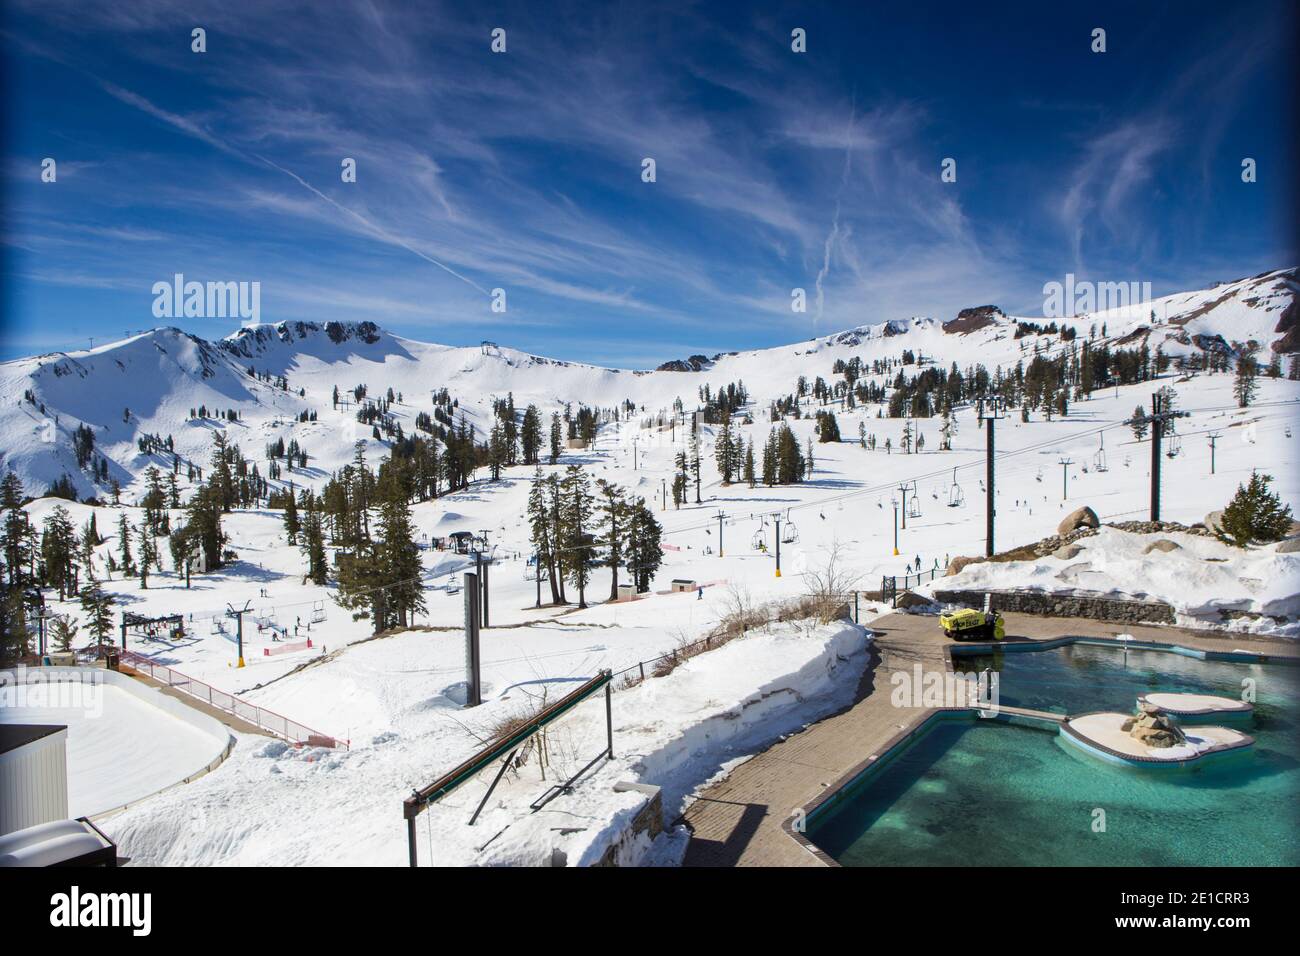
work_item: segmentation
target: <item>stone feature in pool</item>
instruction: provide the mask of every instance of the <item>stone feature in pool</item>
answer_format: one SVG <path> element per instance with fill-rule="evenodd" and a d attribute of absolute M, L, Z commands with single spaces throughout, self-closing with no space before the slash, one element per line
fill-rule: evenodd
<path fill-rule="evenodd" d="M 807 839 L 844 866 L 931 865 L 941 866 L 1056 865 L 1143 866 L 1300 865 L 1300 809 L 1295 795 L 1300 791 L 1300 667 L 1197 660 L 1167 652 L 1076 644 L 1050 649 L 954 657 L 958 671 L 1000 670 L 1001 704 L 1068 715 L 1101 710 L 1132 711 L 1137 696 L 1154 691 L 1208 694 L 1240 698 L 1245 679 L 1255 686 L 1254 747 L 1237 757 L 1195 769 L 1152 771 L 1102 763 L 1060 739 L 1056 726 L 1044 721 L 1002 721 L 947 714 L 930 722 L 897 750 L 812 811 L 807 822 Z"/>

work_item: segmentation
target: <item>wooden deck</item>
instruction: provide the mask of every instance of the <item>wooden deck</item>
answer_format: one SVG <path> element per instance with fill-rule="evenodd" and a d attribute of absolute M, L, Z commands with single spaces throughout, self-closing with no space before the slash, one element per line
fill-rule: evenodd
<path fill-rule="evenodd" d="M 944 639 L 933 617 L 891 614 L 871 625 L 877 634 L 858 689 L 857 700 L 851 707 L 769 747 L 734 769 L 725 779 L 696 796 L 681 818 L 694 832 L 684 862 L 694 866 L 822 866 L 820 861 L 782 830 L 783 823 L 794 809 L 809 802 L 898 734 L 914 725 L 928 712 L 923 708 L 903 709 L 892 704 L 890 675 L 897 670 L 911 671 L 918 662 L 924 670 L 944 670 Z M 1245 650 L 1279 656 L 1295 656 L 1294 643 L 1211 632 L 1012 614 L 1006 614 L 1007 641 L 1044 641 L 1070 636 L 1107 637 L 1130 633 L 1138 641 L 1152 641 L 1210 650 Z"/>

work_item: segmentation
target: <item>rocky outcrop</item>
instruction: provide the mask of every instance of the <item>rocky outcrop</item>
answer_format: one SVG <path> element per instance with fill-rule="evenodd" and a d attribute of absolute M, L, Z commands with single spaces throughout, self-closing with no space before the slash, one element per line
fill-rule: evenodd
<path fill-rule="evenodd" d="M 1100 521 L 1096 513 L 1089 506 L 1084 506 L 1067 515 L 1058 526 L 1058 534 L 1065 535 L 1082 528 L 1096 529 L 1100 527 Z"/>
<path fill-rule="evenodd" d="M 1168 539 L 1159 539 L 1145 546 L 1142 554 L 1148 554 L 1155 552 L 1169 553 L 1181 549 L 1180 545 L 1173 541 Z"/>
<path fill-rule="evenodd" d="M 985 558 L 974 556 L 959 556 L 950 560 L 947 566 L 946 572 L 946 576 L 952 576 L 959 573 L 966 567 L 971 564 L 983 561 Z"/>
<path fill-rule="evenodd" d="M 1172 606 L 1161 602 L 1117 599 L 1096 595 L 1080 595 L 1056 594 L 1040 591 L 1013 591 L 935 590 L 933 595 L 938 602 L 981 607 L 986 593 L 992 594 L 992 607 L 997 610 L 1057 617 L 1073 617 L 1130 624 L 1175 623 L 1175 616 Z"/>
<path fill-rule="evenodd" d="M 1001 319 L 1005 318 L 1005 314 L 995 304 L 963 309 L 958 313 L 955 319 L 942 323 L 942 330 L 948 334 L 966 334 L 997 323 Z"/>
<path fill-rule="evenodd" d="M 1130 734 L 1134 739 L 1147 746 L 1155 748 L 1169 748 L 1186 743 L 1186 737 L 1170 717 L 1159 712 L 1153 704 L 1139 704 L 1140 712 L 1137 716 L 1128 719 L 1121 726 L 1121 730 Z"/>
<path fill-rule="evenodd" d="M 1287 554 L 1300 552 L 1300 536 L 1282 541 L 1276 548 L 1276 553 L 1283 553 Z"/>
<path fill-rule="evenodd" d="M 711 368 L 715 361 L 703 355 L 693 355 L 684 360 L 674 360 L 664 363 L 657 367 L 656 371 L 698 372 Z"/>
<path fill-rule="evenodd" d="M 1052 552 L 1052 556 L 1058 559 L 1065 561 L 1071 560 L 1081 554 L 1083 550 L 1082 546 L 1075 544 L 1069 544 L 1061 547 Z"/>

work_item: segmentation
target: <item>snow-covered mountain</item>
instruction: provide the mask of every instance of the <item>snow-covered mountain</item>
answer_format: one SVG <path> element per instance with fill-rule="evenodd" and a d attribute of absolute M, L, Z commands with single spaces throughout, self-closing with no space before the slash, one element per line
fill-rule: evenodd
<path fill-rule="evenodd" d="M 245 328 L 213 342 L 174 328 L 161 328 L 88 350 L 49 354 L 0 363 L 0 467 L 17 472 L 29 494 L 40 494 L 60 476 L 69 475 L 81 496 L 103 496 L 107 486 L 78 464 L 72 437 L 83 426 L 93 432 L 96 457 L 107 460 L 109 477 L 133 495 L 131 486 L 150 463 L 170 468 L 173 456 L 142 451 L 140 441 L 148 435 L 170 440 L 181 460 L 207 465 L 214 430 L 223 429 L 256 462 L 269 441 L 295 439 L 310 455 L 310 467 L 292 473 L 296 485 L 316 482 L 351 457 L 356 440 L 372 441 L 370 427 L 357 423 L 355 406 L 333 405 L 334 388 L 350 400 L 353 387 L 365 385 L 371 398 L 384 396 L 389 388 L 400 396 L 391 413 L 409 434 L 419 411 L 432 412 L 432 393 L 446 388 L 472 424 L 484 425 L 494 400 L 512 392 L 517 409 L 534 402 L 546 412 L 569 403 L 610 407 L 629 400 L 650 414 L 668 409 L 679 396 L 688 409 L 695 406 L 699 388 L 741 382 L 759 404 L 791 393 L 798 376 L 831 378 L 835 360 L 898 358 L 904 350 L 936 363 L 1009 368 L 1035 348 L 1035 336 L 1014 336 L 1020 320 L 1045 325 L 1048 319 L 1008 316 L 995 306 L 979 306 L 949 318 L 920 317 L 883 321 L 781 347 L 685 358 L 651 371 L 620 370 L 545 358 L 486 342 L 476 347 L 453 347 L 416 341 L 391 334 L 373 322 L 337 323 L 284 322 Z M 1159 349 L 1172 357 L 1213 350 L 1235 353 L 1249 343 L 1284 354 L 1300 350 L 1297 270 L 1292 268 L 1128 306 L 1055 320 L 1087 336 L 1094 325 L 1113 345 Z M 1042 336 L 1041 347 L 1059 348 L 1059 336 Z M 302 412 L 315 413 L 316 421 L 298 421 Z"/>

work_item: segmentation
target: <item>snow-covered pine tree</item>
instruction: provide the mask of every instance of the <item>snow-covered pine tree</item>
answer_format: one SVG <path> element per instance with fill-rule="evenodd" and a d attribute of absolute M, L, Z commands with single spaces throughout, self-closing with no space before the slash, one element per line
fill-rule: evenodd
<path fill-rule="evenodd" d="M 1237 492 L 1222 514 L 1219 533 L 1221 539 L 1238 547 L 1244 547 L 1251 543 L 1266 543 L 1280 540 L 1288 531 L 1293 520 L 1290 507 L 1282 503 L 1278 495 L 1268 490 L 1273 476 L 1253 472 L 1248 484 L 1239 485 Z"/>

